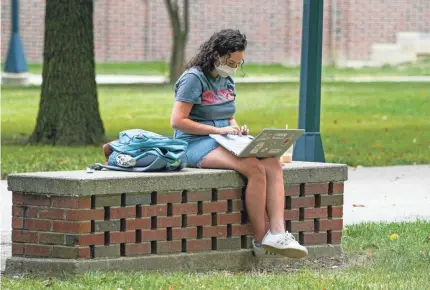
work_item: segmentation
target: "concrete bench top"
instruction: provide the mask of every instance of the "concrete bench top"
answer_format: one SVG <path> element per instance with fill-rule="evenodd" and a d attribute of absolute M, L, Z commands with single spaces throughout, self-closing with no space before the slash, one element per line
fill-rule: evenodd
<path fill-rule="evenodd" d="M 244 179 L 237 172 L 230 170 L 196 169 L 187 168 L 177 172 L 143 173 L 108 171 L 97 171 L 89 174 L 85 170 L 75 171 L 62 171 L 27 173 L 21 173 L 8 175 L 8 190 L 15 192 L 21 192 L 33 194 L 68 196 L 87 196 L 101 194 L 113 194 L 121 192 L 134 192 L 171 191 L 192 190 L 216 188 L 239 188 L 245 185 Z M 293 162 L 284 165 L 284 184 L 313 183 L 343 181 L 347 180 L 347 166 L 343 164 L 304 162 Z"/>

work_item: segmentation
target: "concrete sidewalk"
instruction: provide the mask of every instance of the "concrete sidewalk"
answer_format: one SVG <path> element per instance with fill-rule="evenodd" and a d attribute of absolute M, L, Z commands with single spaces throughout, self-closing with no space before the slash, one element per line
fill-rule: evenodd
<path fill-rule="evenodd" d="M 323 82 L 352 82 L 356 83 L 381 82 L 430 82 L 430 76 L 368 76 L 346 77 L 337 77 L 323 76 Z M 97 75 L 96 80 L 97 84 L 140 84 L 163 84 L 168 83 L 168 78 L 163 76 L 153 76 L 131 75 Z M 266 76 L 242 77 L 239 76 L 234 78 L 236 83 L 279 83 L 292 82 L 294 83 L 299 81 L 298 77 Z M 27 85 L 41 86 L 42 82 L 42 76 L 35 74 L 28 74 Z"/>
<path fill-rule="evenodd" d="M 430 220 L 430 165 L 418 165 L 416 166 L 371 167 L 363 167 L 355 169 L 350 168 L 348 172 L 349 176 L 348 180 L 345 184 L 344 203 L 344 225 L 353 224 L 363 222 L 384 221 L 388 222 L 397 221 L 410 221 L 418 218 L 423 219 Z"/>
<path fill-rule="evenodd" d="M 430 221 L 430 165 L 412 166 L 376 167 L 363 167 L 355 169 L 349 168 L 349 180 L 345 183 L 344 204 L 344 224 L 347 225 L 365 222 L 389 222 L 412 221 L 418 218 Z M 11 193 L 7 189 L 7 182 L 2 180 L 0 184 L 0 210 L 1 214 L 0 225 L 1 261 L 1 270 L 4 270 L 4 260 L 11 255 L 11 208 L 12 200 Z"/>

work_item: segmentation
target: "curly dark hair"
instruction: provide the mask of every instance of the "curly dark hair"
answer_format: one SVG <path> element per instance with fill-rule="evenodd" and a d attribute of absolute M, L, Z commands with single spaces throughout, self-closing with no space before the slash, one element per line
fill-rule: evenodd
<path fill-rule="evenodd" d="M 201 69 L 205 74 L 210 74 L 215 68 L 215 64 L 218 62 L 219 58 L 225 55 L 229 55 L 234 52 L 239 51 L 244 51 L 247 46 L 247 42 L 245 34 L 241 34 L 239 30 L 227 29 L 222 30 L 213 34 L 209 39 L 201 45 L 197 54 L 186 66 L 187 70 L 192 67 L 197 67 Z"/>

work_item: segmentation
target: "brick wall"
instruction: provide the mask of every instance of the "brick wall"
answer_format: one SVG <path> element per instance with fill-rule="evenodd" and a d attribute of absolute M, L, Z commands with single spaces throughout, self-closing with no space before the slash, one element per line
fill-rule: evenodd
<path fill-rule="evenodd" d="M 300 60 L 302 14 L 302 0 L 272 0 L 264 2 L 257 0 L 239 0 L 235 1 L 219 0 L 207 1 L 190 0 L 190 13 L 191 19 L 189 40 L 187 48 L 187 58 L 195 53 L 202 41 L 209 37 L 214 32 L 223 28 L 238 28 L 248 35 L 249 45 L 246 58 L 248 62 L 298 64 Z M 394 43 L 397 32 L 430 32 L 430 8 L 430 1 L 416 0 L 398 0 L 386 1 L 364 0 L 324 0 L 324 43 L 323 52 L 325 62 L 331 54 L 339 60 L 369 60 L 371 44 L 375 42 Z M 94 0 L 95 51 L 97 62 L 169 60 L 171 40 L 170 23 L 162 0 Z M 43 48 L 44 0 L 21 0 L 21 30 L 26 54 L 29 62 L 41 62 Z M 10 31 L 10 1 L 2 1 L 1 6 L 2 42 L 0 47 L 3 61 L 7 50 Z"/>
<path fill-rule="evenodd" d="M 371 43 L 394 43 L 396 39 L 396 32 L 430 32 L 430 22 L 425 19 L 430 19 L 430 1 L 413 0 L 383 1 L 361 0 L 350 0 L 343 3 L 343 12 L 339 21 L 338 42 L 346 58 L 350 60 L 358 60 L 367 59 L 370 55 Z"/>
<path fill-rule="evenodd" d="M 89 197 L 69 197 L 34 195 L 28 195 L 17 192 L 13 192 L 12 255 L 26 257 L 47 257 L 69 259 L 86 259 L 106 257 L 137 256 L 172 253 L 226 250 L 250 248 L 252 233 L 243 204 L 243 188 L 189 191 L 141 193 L 128 193 L 109 195 L 96 195 Z M 343 183 L 306 183 L 287 185 L 285 192 L 285 220 L 289 231 L 293 232 L 298 240 L 304 245 L 340 244 L 342 233 Z"/>

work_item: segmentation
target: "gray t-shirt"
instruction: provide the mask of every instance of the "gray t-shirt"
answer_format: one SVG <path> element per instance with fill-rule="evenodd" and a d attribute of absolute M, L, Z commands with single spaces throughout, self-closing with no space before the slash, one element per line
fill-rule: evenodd
<path fill-rule="evenodd" d="M 175 84 L 175 100 L 193 104 L 189 117 L 191 120 L 200 121 L 219 120 L 232 118 L 236 110 L 235 100 L 236 94 L 234 81 L 230 76 L 229 78 L 208 76 L 197 68 L 190 68 L 182 74 L 182 75 Z"/>

